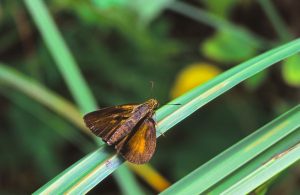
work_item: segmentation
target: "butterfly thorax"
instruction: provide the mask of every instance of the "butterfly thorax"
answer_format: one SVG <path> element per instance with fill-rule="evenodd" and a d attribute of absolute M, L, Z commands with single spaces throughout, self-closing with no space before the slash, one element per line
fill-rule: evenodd
<path fill-rule="evenodd" d="M 159 106 L 159 104 L 157 100 L 155 99 L 150 99 L 143 104 L 147 104 L 149 108 L 149 109 L 154 110 Z"/>

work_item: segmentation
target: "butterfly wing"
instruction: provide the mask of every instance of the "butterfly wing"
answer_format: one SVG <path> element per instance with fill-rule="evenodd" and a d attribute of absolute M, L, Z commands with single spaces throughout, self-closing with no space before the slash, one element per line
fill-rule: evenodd
<path fill-rule="evenodd" d="M 125 122 L 131 115 L 133 111 L 138 105 L 122 105 L 118 106 L 105 108 L 86 114 L 83 118 L 86 125 L 95 135 L 100 137 L 105 141 L 107 142 L 111 136 L 117 129 L 117 128 Z"/>
<path fill-rule="evenodd" d="M 130 162 L 137 164 L 143 164 L 149 161 L 153 155 L 155 150 L 156 144 L 156 135 L 155 124 L 154 120 L 150 117 L 147 117 L 141 124 L 136 126 L 134 131 L 132 132 L 118 143 L 116 146 L 116 148 L 119 154 L 121 154 L 124 158 Z"/>

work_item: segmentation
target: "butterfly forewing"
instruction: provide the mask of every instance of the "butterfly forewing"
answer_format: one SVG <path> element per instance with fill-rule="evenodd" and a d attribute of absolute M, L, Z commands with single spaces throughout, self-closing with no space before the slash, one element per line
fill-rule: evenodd
<path fill-rule="evenodd" d="M 144 119 L 141 123 L 137 125 L 133 131 L 127 136 L 119 142 L 116 146 L 117 151 L 127 160 L 130 162 L 138 164 L 142 164 L 148 162 L 151 158 L 154 153 L 156 145 L 156 137 L 155 124 L 154 120 L 150 117 Z"/>
<path fill-rule="evenodd" d="M 110 137 L 116 130 L 116 129 L 124 123 L 130 116 L 134 109 L 138 105 L 122 105 L 120 106 L 110 107 L 102 109 L 89 113 L 84 116 L 84 120 L 87 127 L 90 128 L 95 135 L 100 137 L 105 141 L 107 141 Z"/>

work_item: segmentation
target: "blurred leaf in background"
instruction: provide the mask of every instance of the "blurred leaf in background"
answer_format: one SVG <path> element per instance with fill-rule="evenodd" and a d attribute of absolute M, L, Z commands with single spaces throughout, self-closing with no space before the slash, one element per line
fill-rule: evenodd
<path fill-rule="evenodd" d="M 282 73 L 283 77 L 288 84 L 292 86 L 299 87 L 300 87 L 300 56 L 298 55 L 294 55 L 283 62 L 282 71 Z"/>
<path fill-rule="evenodd" d="M 268 71 L 266 70 L 264 71 L 263 71 L 259 73 L 245 81 L 245 86 L 246 84 L 247 89 L 252 90 L 259 88 L 267 78 L 268 74 Z"/>
<path fill-rule="evenodd" d="M 218 31 L 217 33 L 212 36 L 212 37 L 207 39 L 201 46 L 201 50 L 205 56 L 224 64 L 225 63 L 236 63 L 248 59 L 252 57 L 256 54 L 257 50 L 257 49 L 248 44 L 241 39 L 240 39 L 236 37 L 231 33 L 230 33 L 223 31 Z"/>
<path fill-rule="evenodd" d="M 169 4 L 173 2 L 173 0 L 162 1 L 158 0 L 153 0 L 146 3 L 142 0 L 93 0 L 92 2 L 97 6 L 102 9 L 107 10 L 112 9 L 117 7 L 125 9 L 130 9 L 137 15 L 139 24 L 144 26 L 148 24 L 160 14 L 167 6 Z"/>

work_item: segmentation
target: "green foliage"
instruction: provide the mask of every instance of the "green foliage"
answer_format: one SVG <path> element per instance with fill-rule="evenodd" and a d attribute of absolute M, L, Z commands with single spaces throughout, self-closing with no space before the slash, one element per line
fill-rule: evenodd
<path fill-rule="evenodd" d="M 213 79 L 170 102 L 171 105 L 180 102 L 181 105 L 172 107 L 166 105 L 162 107 L 156 112 L 157 128 L 157 137 L 166 132 L 172 127 L 200 108 L 226 91 L 258 72 L 270 66 L 285 57 L 300 51 L 300 38 L 290 43 L 274 49 L 241 64 L 227 71 Z M 110 151 L 108 147 L 104 146 L 85 157 L 41 188 L 35 193 L 70 193 L 87 192 L 95 185 L 100 182 L 121 165 L 125 160 Z M 261 131 L 263 132 L 248 138 L 247 144 L 242 144 L 244 147 L 236 146 L 230 154 L 234 154 L 234 158 L 244 160 L 248 158 L 253 158 L 266 150 L 267 144 L 280 141 L 287 132 L 291 131 L 300 126 L 299 119 L 299 107 L 290 118 L 292 127 L 288 126 L 277 134 L 277 130 L 273 134 L 275 135 L 270 136 L 270 140 L 265 140 L 266 135 L 269 135 L 275 129 L 273 124 Z M 197 180 L 193 179 L 183 180 L 183 186 L 175 186 L 170 188 L 170 192 L 166 192 L 172 194 L 172 190 L 188 193 L 199 193 L 202 191 L 195 191 L 195 189 L 200 190 L 198 183 L 191 182 L 202 181 L 203 191 L 216 184 L 208 181 L 216 182 L 222 179 L 225 175 L 229 175 L 231 172 L 224 174 L 216 174 L 214 168 L 207 168 L 206 166 L 202 169 L 211 175 L 215 175 L 215 178 L 205 179 L 204 174 L 198 174 Z M 228 162 L 223 165 L 211 165 L 222 170 L 230 169 L 229 165 L 233 157 L 226 155 L 216 162 Z M 265 141 L 262 145 L 262 151 L 260 146 L 254 148 L 253 144 L 260 143 L 262 139 Z M 244 152 L 249 146 L 253 146 L 253 153 Z M 237 160 L 238 166 L 232 166 L 232 168 L 239 167 L 241 162 Z M 280 127 L 283 122 L 279 120 L 281 123 L 274 125 Z M 247 155 L 247 158 L 240 156 Z M 73 178 L 71 175 L 77 175 Z M 285 121 L 287 117 L 283 117 Z"/>
<path fill-rule="evenodd" d="M 231 11 L 234 6 L 238 1 L 239 0 L 225 0 L 221 1 L 215 0 L 205 0 L 204 2 L 209 11 L 216 14 L 216 15 L 227 18 L 230 16 Z"/>
<path fill-rule="evenodd" d="M 282 73 L 283 77 L 288 84 L 292 86 L 299 87 L 300 85 L 300 57 L 299 55 L 295 55 L 285 60 L 282 67 Z"/>
<path fill-rule="evenodd" d="M 235 0 L 217 1 L 204 1 L 199 4 L 188 4 L 183 1 L 97 0 L 57 0 L 45 1 L 25 0 L 23 1 L 5 1 L 1 2 L 0 43 L 0 109 L 1 127 L 0 146 L 1 150 L 0 171 L 5 180 L 0 184 L 0 194 L 20 194 L 53 190 L 59 192 L 69 189 L 75 193 L 85 192 L 104 180 L 95 190 L 97 194 L 101 193 L 144 194 L 149 193 L 149 186 L 137 181 L 134 176 L 126 167 L 119 167 L 124 161 L 107 147 L 96 149 L 100 139 L 85 134 L 87 130 L 82 122 L 82 113 L 104 106 L 135 102 L 142 102 L 150 97 L 157 98 L 163 107 L 157 111 L 158 127 L 158 135 L 165 133 L 159 140 L 156 154 L 150 162 L 172 182 L 179 181 L 199 167 L 249 134 L 299 103 L 299 98 L 295 92 L 299 86 L 299 55 L 290 56 L 299 51 L 299 39 L 274 50 L 270 50 L 290 40 L 295 36 L 290 33 L 299 31 L 291 23 L 285 24 L 284 19 L 297 15 L 292 2 L 288 13 L 281 12 L 283 6 L 288 6 L 285 1 L 275 2 L 267 0 L 258 0 L 262 13 L 257 13 L 257 3 L 242 4 Z M 295 194 L 299 194 L 300 188 L 287 186 L 286 183 L 292 183 L 297 180 L 291 174 L 299 164 L 286 170 L 298 157 L 299 147 L 291 143 L 299 141 L 299 133 L 292 133 L 257 156 L 246 156 L 253 159 L 213 187 L 210 192 L 219 192 L 227 190 L 251 190 L 268 180 L 261 193 L 287 187 Z M 192 62 L 201 62 L 209 59 L 210 64 L 230 69 L 218 77 L 171 102 L 183 104 L 179 106 L 167 105 L 173 83 L 182 68 Z M 282 68 L 267 68 L 283 59 Z M 60 181 L 64 188 L 47 188 Z M 106 177 L 115 170 L 118 170 L 113 179 Z M 251 60 L 233 68 L 234 63 L 239 63 L 247 59 Z M 179 190 L 192 188 L 191 182 L 188 184 Z M 252 57 L 264 51 L 270 51 L 256 58 Z M 245 80 L 247 84 L 230 89 Z M 194 180 L 207 181 L 201 175 Z M 270 177 L 277 173 L 275 184 Z M 207 173 L 214 174 L 214 169 L 209 169 Z M 221 179 L 218 174 L 213 181 Z M 155 81 L 153 90 L 150 81 Z M 219 95 L 229 90 L 223 97 Z M 77 104 L 78 108 L 72 104 L 73 100 Z M 238 153 L 235 158 L 244 156 Z M 228 167 L 221 167 L 224 172 Z M 90 153 L 86 159 L 82 157 Z M 229 160 L 224 158 L 221 163 Z M 166 133 L 172 126 L 172 131 Z"/>
<path fill-rule="evenodd" d="M 59 69 L 62 73 L 62 75 L 70 90 L 76 102 L 82 111 L 83 112 L 87 112 L 93 110 L 96 106 L 96 102 L 92 96 L 92 94 L 88 87 L 86 87 L 86 82 L 83 78 L 73 57 L 71 53 L 68 49 L 54 22 L 50 16 L 45 5 L 41 1 L 31 0 L 25 0 L 26 5 L 34 20 L 51 54 Z"/>
<path fill-rule="evenodd" d="M 232 63 L 242 61 L 248 59 L 253 56 L 255 55 L 257 49 L 253 47 L 237 37 L 236 37 L 232 35 L 234 34 L 223 31 L 218 31 L 214 36 L 206 40 L 201 46 L 201 50 L 205 56 L 209 57 L 210 58 L 219 62 Z"/>
<path fill-rule="evenodd" d="M 128 1 L 124 0 L 101 0 L 103 1 L 99 0 L 93 0 L 93 3 L 97 6 L 102 9 L 108 9 L 112 8 L 125 6 Z"/>
<path fill-rule="evenodd" d="M 268 71 L 266 70 L 264 71 L 263 71 L 248 79 L 245 83 L 246 87 L 251 90 L 257 89 L 267 78 L 268 74 Z"/>
<path fill-rule="evenodd" d="M 180 180 L 161 194 L 200 194 L 204 193 L 213 194 L 245 194 L 249 193 L 266 181 L 287 167 L 299 160 L 299 155 L 300 147 L 299 142 L 300 128 L 300 106 L 298 106 L 263 127 L 239 142 L 197 169 L 196 169 L 188 175 Z"/>
<path fill-rule="evenodd" d="M 162 10 L 166 8 L 168 4 L 169 4 L 174 1 L 172 0 L 162 1 L 158 0 L 154 0 L 147 2 L 147 6 L 145 6 L 145 2 L 141 0 L 94 0 L 93 2 L 96 6 L 100 8 L 100 9 L 109 10 L 116 8 L 130 9 L 135 12 L 138 18 L 140 26 L 141 25 L 145 25 L 158 16 Z"/>

